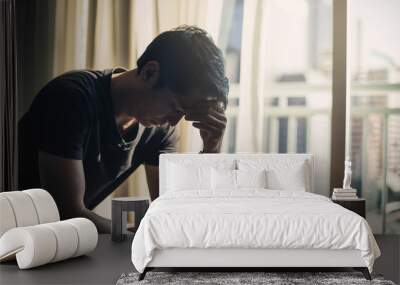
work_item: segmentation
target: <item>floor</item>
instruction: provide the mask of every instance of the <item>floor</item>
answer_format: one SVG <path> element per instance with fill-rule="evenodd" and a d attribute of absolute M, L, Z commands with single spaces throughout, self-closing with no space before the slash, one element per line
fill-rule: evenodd
<path fill-rule="evenodd" d="M 384 275 L 385 279 L 391 280 L 397 284 L 400 284 L 400 235 L 375 235 L 375 238 L 378 244 L 381 251 L 381 257 L 376 260 L 374 267 L 374 272 L 380 273 Z"/>
<path fill-rule="evenodd" d="M 121 274 L 125 272 L 132 272 L 134 269 L 130 259 L 130 253 L 131 239 L 118 243 L 111 242 L 110 235 L 99 235 L 99 243 L 95 251 L 87 256 L 80 257 L 28 270 L 19 270 L 15 262 L 4 263 L 0 265 L 0 285 L 23 284 L 115 284 Z M 382 252 L 382 256 L 375 262 L 374 272 L 383 274 L 385 278 L 393 281 L 398 284 L 400 283 L 400 235 L 382 236 L 377 235 L 376 239 Z"/>
<path fill-rule="evenodd" d="M 100 235 L 98 244 L 96 250 L 91 253 L 87 256 L 83 256 L 27 270 L 19 270 L 15 262 L 0 264 L 0 285 L 33 284 L 111 284 L 115 284 L 122 273 L 135 271 L 130 259 L 131 238 L 120 243 L 111 242 L 111 235 Z"/>

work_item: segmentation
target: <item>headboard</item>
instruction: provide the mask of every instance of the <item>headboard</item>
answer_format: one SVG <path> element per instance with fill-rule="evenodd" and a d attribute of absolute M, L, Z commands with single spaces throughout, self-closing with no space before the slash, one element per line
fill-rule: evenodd
<path fill-rule="evenodd" d="M 181 163 L 181 162 L 212 165 L 222 160 L 225 161 L 235 163 L 236 160 L 241 159 L 263 159 L 280 161 L 284 160 L 293 161 L 303 161 L 306 163 L 308 171 L 306 179 L 308 181 L 306 189 L 307 192 L 314 192 L 314 162 L 312 154 L 276 154 L 254 153 L 238 153 L 230 154 L 226 153 L 210 154 L 206 153 L 202 154 L 194 153 L 174 153 L 170 154 L 161 154 L 159 160 L 159 185 L 160 195 L 164 194 L 167 190 L 166 187 L 168 179 L 168 173 L 167 175 L 168 165 L 170 162 Z"/>

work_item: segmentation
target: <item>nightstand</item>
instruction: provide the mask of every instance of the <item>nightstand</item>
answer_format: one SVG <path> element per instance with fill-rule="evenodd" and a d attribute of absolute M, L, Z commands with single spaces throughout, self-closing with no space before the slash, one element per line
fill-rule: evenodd
<path fill-rule="evenodd" d="M 352 211 L 356 213 L 364 218 L 366 217 L 366 200 L 362 198 L 357 198 L 359 199 L 352 199 L 344 200 L 346 199 L 334 200 L 332 199 L 333 202 L 338 204 L 347 209 Z"/>
<path fill-rule="evenodd" d="M 151 200 L 147 197 L 120 197 L 118 198 L 112 198 L 112 219 L 111 236 L 113 241 L 121 241 L 125 240 L 126 236 L 132 233 L 127 230 L 127 212 L 135 212 L 135 233 L 141 220 L 144 216 L 148 208 Z"/>

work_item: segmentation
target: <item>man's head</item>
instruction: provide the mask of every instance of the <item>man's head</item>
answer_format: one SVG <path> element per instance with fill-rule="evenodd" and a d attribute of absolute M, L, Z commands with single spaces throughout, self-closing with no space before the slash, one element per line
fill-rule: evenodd
<path fill-rule="evenodd" d="M 170 31 L 165 32 L 156 37 L 150 44 L 137 62 L 137 71 L 139 76 L 151 86 L 152 93 L 148 99 L 153 104 L 151 113 L 147 113 L 145 120 L 148 125 L 168 123 L 175 126 L 185 113 L 186 109 L 208 100 L 222 105 L 226 109 L 229 85 L 225 73 L 222 53 L 214 43 L 210 36 L 202 29 L 191 26 L 182 26 Z"/>

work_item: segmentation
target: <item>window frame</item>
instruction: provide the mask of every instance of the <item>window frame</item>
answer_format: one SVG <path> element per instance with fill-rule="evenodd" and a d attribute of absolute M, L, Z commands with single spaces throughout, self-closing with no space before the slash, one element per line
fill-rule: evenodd
<path fill-rule="evenodd" d="M 350 146 L 350 138 L 349 134 L 350 126 L 350 107 L 350 91 L 350 72 L 348 56 L 349 56 L 349 45 L 348 4 L 348 0 L 337 0 L 332 1 L 333 9 L 333 37 L 332 41 L 333 45 L 332 64 L 332 90 L 331 135 L 331 154 L 330 177 L 330 194 L 335 187 L 341 187 L 342 183 L 345 155 L 350 152 L 345 148 Z"/>

